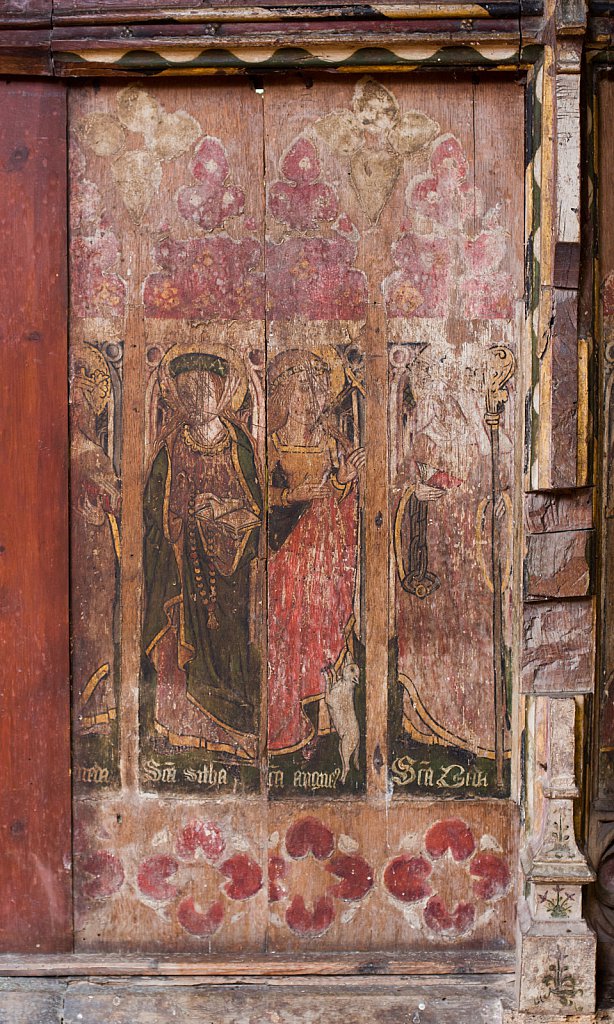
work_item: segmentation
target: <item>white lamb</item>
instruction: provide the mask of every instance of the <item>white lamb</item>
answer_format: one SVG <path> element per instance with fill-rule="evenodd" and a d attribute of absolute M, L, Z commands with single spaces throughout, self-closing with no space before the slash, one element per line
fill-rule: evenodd
<path fill-rule="evenodd" d="M 339 749 L 342 766 L 341 783 L 345 783 L 350 767 L 350 761 L 353 757 L 354 768 L 359 769 L 359 747 L 360 737 L 359 726 L 354 703 L 354 692 L 359 679 L 359 667 L 348 658 L 337 673 L 333 668 L 323 670 L 325 681 L 325 700 L 332 724 L 339 737 Z"/>

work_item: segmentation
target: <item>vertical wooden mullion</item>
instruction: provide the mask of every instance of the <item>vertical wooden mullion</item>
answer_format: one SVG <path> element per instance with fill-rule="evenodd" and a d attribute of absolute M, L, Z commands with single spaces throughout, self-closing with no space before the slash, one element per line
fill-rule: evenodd
<path fill-rule="evenodd" d="M 72 947 L 71 896 L 71 812 L 70 779 L 68 517 L 66 165 L 66 91 L 60 83 L 23 81 L 1 83 L 2 119 L 0 126 L 0 235 L 4 252 L 0 325 L 0 464 L 4 491 L 0 505 L 0 650 L 2 654 L 0 693 L 0 948 L 7 951 L 60 952 Z"/>
<path fill-rule="evenodd" d="M 386 320 L 383 298 L 378 285 L 385 275 L 373 252 L 365 254 L 363 266 L 369 279 L 369 300 L 364 343 L 366 359 L 366 492 L 364 513 L 365 535 L 364 583 L 366 654 L 366 752 L 367 790 L 370 798 L 376 802 L 387 793 L 387 766 L 389 761 L 387 743 L 388 689 L 389 589 L 389 529 L 388 468 L 390 456 L 389 430 L 382 427 L 387 421 L 388 399 L 388 358 L 386 340 Z"/>
<path fill-rule="evenodd" d="M 143 237 L 139 230 L 127 232 L 124 259 L 130 265 L 124 269 L 129 284 L 124 361 L 123 435 L 126 443 L 122 445 L 123 529 L 120 590 L 121 596 L 122 618 L 120 714 L 120 767 L 122 787 L 129 792 L 138 790 L 139 730 L 139 690 L 135 682 L 141 675 L 141 620 L 143 573 L 142 509 L 144 446 L 145 397 L 142 379 L 147 324 L 144 318 L 140 292 L 143 275 Z"/>

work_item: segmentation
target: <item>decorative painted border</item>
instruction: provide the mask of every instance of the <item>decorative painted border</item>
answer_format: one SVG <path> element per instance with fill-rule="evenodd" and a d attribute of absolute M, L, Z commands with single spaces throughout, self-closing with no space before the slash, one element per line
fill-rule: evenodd
<path fill-rule="evenodd" d="M 529 378 L 530 383 L 525 399 L 525 442 L 524 465 L 525 485 L 528 490 L 538 467 L 537 442 L 539 435 L 539 388 L 540 368 L 538 352 L 540 331 L 541 235 L 541 173 L 542 121 L 545 53 L 542 49 L 528 74 L 525 115 L 525 213 L 526 217 L 525 232 L 525 298 L 526 336 L 530 341 L 531 368 Z"/>
<path fill-rule="evenodd" d="M 57 51 L 53 56 L 55 71 L 58 75 L 95 75 L 103 71 L 150 75 L 224 72 L 231 73 L 291 70 L 379 71 L 428 69 L 433 70 L 507 70 L 511 69 L 526 70 L 534 66 L 542 49 L 536 46 L 520 47 L 513 44 L 448 45 L 401 43 L 385 46 L 328 45 L 268 47 L 263 45 L 231 49 L 214 47 L 192 51 L 169 50 L 99 49 L 76 51 Z"/>

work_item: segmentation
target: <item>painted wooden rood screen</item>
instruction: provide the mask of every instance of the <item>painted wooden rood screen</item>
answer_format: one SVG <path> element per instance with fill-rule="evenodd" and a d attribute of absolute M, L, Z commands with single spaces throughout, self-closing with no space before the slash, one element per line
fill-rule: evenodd
<path fill-rule="evenodd" d="M 522 384 L 524 352 L 524 87 L 510 80 L 438 81 L 390 76 L 265 80 L 260 88 L 228 79 L 203 86 L 155 81 L 85 86 L 69 93 L 70 363 L 74 845 L 76 949 L 176 953 L 270 953 L 512 948 L 514 942 L 518 835 L 521 564 Z"/>

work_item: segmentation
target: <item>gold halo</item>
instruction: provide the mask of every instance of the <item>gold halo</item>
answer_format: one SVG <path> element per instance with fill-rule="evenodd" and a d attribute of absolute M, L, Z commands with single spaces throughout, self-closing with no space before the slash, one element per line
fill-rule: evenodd
<path fill-rule="evenodd" d="M 92 344 L 85 342 L 80 342 L 71 347 L 69 360 L 71 369 L 71 386 L 78 385 L 75 364 L 81 362 L 85 364 L 87 377 L 89 384 L 86 394 L 86 398 L 96 415 L 100 415 L 109 402 L 111 390 L 111 379 L 108 366 L 104 355 Z"/>
<path fill-rule="evenodd" d="M 344 390 L 346 383 L 346 371 L 343 361 L 335 349 L 332 345 L 322 344 L 324 345 L 314 346 L 309 350 L 326 362 L 330 369 L 330 387 L 331 393 L 335 398 Z"/>
<path fill-rule="evenodd" d="M 231 411 L 237 411 L 242 406 L 247 390 L 248 384 L 247 375 L 243 362 L 236 352 L 226 344 L 213 341 L 204 341 L 199 344 L 191 342 L 181 342 L 174 345 L 165 353 L 159 365 L 158 372 L 161 387 L 163 392 L 173 391 L 175 387 L 171 383 L 170 364 L 177 356 L 193 353 L 216 356 L 222 359 L 232 367 L 238 378 L 238 382 L 233 392 L 230 404 Z"/>
<path fill-rule="evenodd" d="M 344 364 L 334 347 L 328 344 L 312 345 L 308 348 L 295 348 L 283 349 L 276 354 L 269 364 L 269 371 L 273 370 L 276 362 L 284 357 L 289 358 L 293 353 L 297 356 L 305 356 L 314 355 L 323 361 L 329 369 L 330 373 L 329 383 L 331 395 L 336 398 L 343 390 L 346 382 L 346 372 Z M 287 373 L 291 368 L 291 363 L 285 367 L 283 374 Z M 274 376 L 272 383 L 276 380 Z"/>

